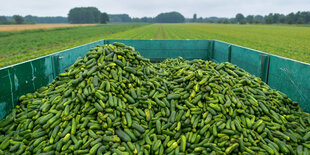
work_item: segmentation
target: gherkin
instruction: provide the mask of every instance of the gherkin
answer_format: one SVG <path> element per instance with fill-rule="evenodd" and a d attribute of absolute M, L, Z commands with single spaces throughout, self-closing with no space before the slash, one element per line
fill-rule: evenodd
<path fill-rule="evenodd" d="M 308 113 L 303 112 L 298 103 L 294 102 L 285 94 L 276 90 L 272 89 L 258 78 L 246 72 L 242 69 L 230 63 L 217 63 L 201 60 L 167 59 L 159 63 L 151 63 L 149 59 L 144 58 L 132 47 L 119 43 L 93 47 L 83 58 L 78 58 L 76 62 L 50 84 L 39 89 L 33 93 L 20 96 L 20 102 L 6 118 L 0 121 L 0 154 L 32 154 L 36 153 L 49 154 L 206 154 L 309 154 L 310 144 L 310 117 Z"/>

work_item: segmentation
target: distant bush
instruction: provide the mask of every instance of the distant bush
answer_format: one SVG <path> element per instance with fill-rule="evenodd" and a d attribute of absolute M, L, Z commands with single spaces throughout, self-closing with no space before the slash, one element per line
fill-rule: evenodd
<path fill-rule="evenodd" d="M 6 24 L 8 22 L 6 17 L 4 16 L 0 16 L 0 24 Z"/>
<path fill-rule="evenodd" d="M 23 24 L 24 22 L 24 18 L 22 16 L 18 15 L 14 15 L 13 18 L 15 22 L 15 24 Z"/>
<path fill-rule="evenodd" d="M 159 23 L 183 23 L 185 20 L 184 16 L 181 14 L 177 12 L 169 12 L 165 13 L 161 13 L 155 17 L 155 21 Z"/>
<path fill-rule="evenodd" d="M 69 23 L 78 24 L 95 23 L 105 23 L 110 20 L 109 19 L 108 16 L 104 15 L 106 13 L 102 13 L 95 7 L 78 7 L 74 8 L 69 11 L 68 18 Z"/>

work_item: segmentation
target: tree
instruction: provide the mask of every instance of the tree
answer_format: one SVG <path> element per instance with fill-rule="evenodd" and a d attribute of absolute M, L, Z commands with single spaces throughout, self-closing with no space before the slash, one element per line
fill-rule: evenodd
<path fill-rule="evenodd" d="M 292 24 L 295 23 L 295 19 L 293 18 L 295 18 L 295 14 L 293 13 L 291 13 L 287 15 L 286 18 L 288 24 Z"/>
<path fill-rule="evenodd" d="M 305 24 L 309 24 L 310 20 L 310 12 L 301 12 L 300 16 L 302 17 Z"/>
<path fill-rule="evenodd" d="M 252 15 L 248 15 L 246 18 L 247 23 L 252 24 L 254 23 L 254 16 Z"/>
<path fill-rule="evenodd" d="M 81 23 L 79 24 L 86 23 L 99 23 L 99 19 L 101 12 L 95 7 L 78 7 L 70 10 L 68 16 L 68 21 L 71 23 Z"/>
<path fill-rule="evenodd" d="M 200 16 L 197 20 L 198 23 L 202 23 L 203 22 L 203 18 L 201 17 Z"/>
<path fill-rule="evenodd" d="M 154 21 L 154 19 L 150 17 L 143 17 L 139 20 L 142 22 L 149 23 L 153 23 Z"/>
<path fill-rule="evenodd" d="M 131 17 L 127 14 L 110 14 L 108 15 L 109 17 L 110 22 L 131 22 L 132 21 Z"/>
<path fill-rule="evenodd" d="M 24 21 L 27 23 L 68 23 L 68 19 L 65 17 L 58 16 L 54 17 L 41 17 L 29 15 L 28 15 L 24 17 Z"/>
<path fill-rule="evenodd" d="M 235 15 L 237 16 L 235 17 L 237 22 L 240 24 L 245 24 L 246 22 L 244 17 L 243 14 L 239 13 Z"/>
<path fill-rule="evenodd" d="M 258 24 L 259 23 L 263 23 L 264 21 L 264 17 L 260 15 L 256 15 L 255 17 L 254 15 L 254 23 Z"/>
<path fill-rule="evenodd" d="M 309 11 L 307 12 L 302 12 L 301 15 L 303 17 L 304 21 L 304 23 L 310 24 L 310 12 Z"/>
<path fill-rule="evenodd" d="M 280 23 L 280 18 L 282 16 L 278 13 L 274 13 L 272 19 L 272 23 Z"/>
<path fill-rule="evenodd" d="M 264 19 L 266 24 L 272 24 L 273 22 L 273 13 L 268 14 L 270 15 L 265 16 L 265 18 Z"/>
<path fill-rule="evenodd" d="M 286 16 L 282 14 L 279 16 L 279 23 L 283 23 L 282 24 L 286 23 Z"/>
<path fill-rule="evenodd" d="M 137 23 L 137 22 L 141 22 L 141 19 L 137 17 L 133 17 L 132 20 L 132 22 Z"/>
<path fill-rule="evenodd" d="M 142 17 L 140 21 L 143 22 L 147 22 L 147 17 Z"/>
<path fill-rule="evenodd" d="M 7 20 L 5 16 L 0 16 L 0 24 L 6 24 L 7 22 Z"/>
<path fill-rule="evenodd" d="M 155 17 L 156 22 L 161 23 L 183 23 L 185 20 L 184 16 L 181 14 L 177 12 L 169 12 L 165 13 L 161 13 Z"/>
<path fill-rule="evenodd" d="M 197 20 L 197 16 L 196 12 L 193 16 L 193 22 L 196 22 Z"/>
<path fill-rule="evenodd" d="M 109 20 L 109 18 L 108 14 L 104 12 L 105 13 L 101 13 L 100 16 L 99 22 L 102 24 L 106 24 Z"/>
<path fill-rule="evenodd" d="M 299 17 L 297 21 L 297 24 L 304 24 L 304 22 L 303 18 Z"/>
<path fill-rule="evenodd" d="M 228 24 L 229 22 L 229 20 L 227 19 L 225 19 L 221 22 L 224 24 Z"/>
<path fill-rule="evenodd" d="M 19 15 L 14 15 L 13 18 L 16 24 L 22 24 L 24 21 L 23 17 Z"/>

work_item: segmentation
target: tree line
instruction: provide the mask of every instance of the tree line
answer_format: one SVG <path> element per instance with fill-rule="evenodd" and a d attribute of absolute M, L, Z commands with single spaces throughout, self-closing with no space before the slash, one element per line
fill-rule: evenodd
<path fill-rule="evenodd" d="M 0 16 L 0 24 L 23 24 L 24 22 L 24 18 L 22 16 L 18 15 L 15 15 L 11 17 L 10 16 L 8 17 L 4 16 Z"/>
<path fill-rule="evenodd" d="M 109 17 L 107 13 L 101 12 L 95 7 L 78 7 L 70 10 L 68 14 L 68 17 L 59 17 L 61 16 L 53 17 L 40 17 L 28 15 L 24 17 L 20 16 L 21 15 L 7 16 L 9 17 L 4 16 L 0 16 L 0 24 L 24 24 L 45 23 L 67 23 L 78 24 L 99 23 L 104 24 L 108 22 L 109 21 Z"/>
<path fill-rule="evenodd" d="M 299 11 L 295 13 L 293 13 L 293 12 L 286 15 L 277 13 L 271 13 L 267 15 L 264 16 L 260 15 L 252 15 L 244 16 L 243 14 L 239 13 L 233 18 L 223 18 L 213 17 L 205 18 L 199 17 L 201 18 L 195 18 L 195 14 L 194 14 L 192 19 L 188 19 L 185 21 L 189 22 L 208 23 L 217 23 L 230 24 L 228 23 L 235 24 L 310 24 L 310 11 Z"/>
<path fill-rule="evenodd" d="M 186 20 L 185 19 L 183 15 L 177 12 L 173 12 L 161 13 L 154 18 L 146 17 L 140 19 L 138 18 L 132 18 L 127 14 L 112 14 L 100 13 L 100 11 L 96 8 L 92 7 L 88 7 L 86 8 L 75 8 L 71 9 L 68 15 L 68 21 L 71 23 L 100 23 L 113 22 L 111 23 L 135 22 L 162 23 L 182 23 Z M 97 17 L 101 15 L 99 14 L 105 14 L 105 21 L 103 22 Z"/>
<path fill-rule="evenodd" d="M 126 14 L 123 14 L 127 16 L 126 22 L 133 22 L 156 23 L 180 23 L 184 22 L 189 23 L 211 23 L 234 24 L 310 24 L 310 11 L 298 11 L 300 12 L 293 13 L 293 12 L 286 15 L 277 13 L 271 13 L 267 15 L 264 16 L 260 15 L 252 15 L 244 16 L 244 15 L 240 13 L 236 14 L 234 18 L 216 17 L 197 17 L 197 14 L 193 14 L 193 18 L 186 18 L 181 14 L 177 12 L 162 13 L 154 17 L 131 18 Z M 111 22 L 124 22 L 126 21 L 118 20 L 111 20 Z"/>
<path fill-rule="evenodd" d="M 131 18 L 128 14 L 114 15 L 109 15 L 111 23 L 112 22 L 131 22 L 138 23 L 136 22 L 149 23 L 184 23 L 186 20 L 184 16 L 181 13 L 173 11 L 171 12 L 161 13 L 159 14 L 155 17 L 145 17 L 139 18 L 135 17 Z M 126 21 L 119 18 L 120 16 L 124 16 L 126 17 Z M 118 20 L 115 20 L 116 19 Z"/>
<path fill-rule="evenodd" d="M 310 11 L 299 11 L 295 13 L 290 13 L 286 15 L 277 13 L 271 13 L 265 16 L 259 15 L 249 15 L 245 16 L 240 13 L 236 14 L 234 18 L 230 18 L 208 17 L 199 17 L 195 13 L 192 18 L 185 18 L 181 13 L 173 11 L 173 12 L 160 13 L 155 17 L 145 17 L 139 18 L 135 17 L 133 18 L 126 14 L 109 14 L 102 12 L 96 7 L 77 7 L 71 9 L 68 14 L 68 17 L 40 17 L 28 15 L 24 17 L 17 15 L 10 17 L 0 16 L 0 24 L 12 24 L 35 23 L 71 23 L 75 24 L 94 23 L 100 23 L 104 24 L 108 22 L 116 23 L 131 22 L 154 23 L 211 23 L 234 24 L 310 24 Z"/>
<path fill-rule="evenodd" d="M 236 21 L 241 24 L 247 24 L 245 23 L 251 24 L 255 24 L 259 23 L 266 24 L 310 24 L 310 12 L 305 11 L 301 12 L 300 11 L 296 13 L 291 13 L 287 15 L 276 13 L 271 13 L 263 17 L 264 16 L 255 15 L 257 16 L 251 15 L 249 15 L 245 17 L 241 14 L 237 14 L 236 17 Z"/>
<path fill-rule="evenodd" d="M 54 17 L 41 17 L 29 15 L 28 15 L 24 17 L 24 21 L 27 23 L 68 23 L 68 19 L 65 17 L 58 16 Z"/>
<path fill-rule="evenodd" d="M 109 14 L 108 17 L 109 17 L 109 21 L 114 23 L 117 22 L 132 22 L 132 18 L 127 14 Z"/>
<path fill-rule="evenodd" d="M 28 15 L 24 17 L 23 17 L 19 15 L 16 15 L 12 16 L 0 16 L 0 24 L 27 24 L 44 23 L 68 23 L 67 19 L 68 18 L 59 16 L 55 17 L 40 17 L 36 16 Z"/>

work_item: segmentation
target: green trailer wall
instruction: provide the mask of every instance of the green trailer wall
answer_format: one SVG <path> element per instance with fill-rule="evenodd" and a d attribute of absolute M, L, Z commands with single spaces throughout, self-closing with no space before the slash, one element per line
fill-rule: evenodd
<path fill-rule="evenodd" d="M 305 63 L 282 57 L 243 47 L 219 41 L 214 40 L 210 42 L 210 46 L 209 53 L 211 53 L 208 59 L 216 62 L 223 62 L 227 61 L 232 63 L 244 69 L 255 76 L 259 77 L 271 87 L 285 93 L 293 100 L 298 102 L 305 111 L 310 112 L 310 64 Z"/>
<path fill-rule="evenodd" d="M 52 82 L 54 78 L 56 78 L 59 73 L 64 72 L 66 68 L 73 64 L 76 59 L 83 56 L 88 52 L 90 48 L 100 44 L 104 44 L 104 40 L 100 40 L 95 42 L 69 49 L 49 55 L 35 59 L 10 66 L 0 69 L 0 120 L 12 110 L 18 102 L 19 97 L 24 94 L 33 92 L 37 89 Z"/>
<path fill-rule="evenodd" d="M 138 51 L 139 51 L 141 55 L 145 57 L 150 58 L 151 61 L 161 61 L 167 58 L 177 58 L 180 56 L 186 59 L 207 59 L 207 52 L 206 52 L 209 47 L 208 42 L 210 41 L 208 40 L 115 40 L 109 39 L 111 40 L 105 40 L 106 45 L 107 44 L 111 44 L 114 42 L 121 42 L 127 45 L 133 46 L 137 52 Z"/>
<path fill-rule="evenodd" d="M 115 42 L 121 42 L 134 47 L 143 56 L 151 59 L 151 61 L 161 61 L 167 58 L 176 58 L 180 56 L 186 59 L 198 59 L 211 60 L 215 62 L 230 62 L 244 69 L 250 73 L 260 78 L 273 88 L 288 94 L 289 97 L 298 102 L 305 111 L 310 112 L 310 64 L 304 63 L 281 57 L 239 46 L 215 40 L 114 40 L 111 39 L 107 40 L 101 40 L 59 52 L 32 60 L 21 63 L 0 69 L 0 120 L 11 111 L 18 102 L 18 97 L 24 94 L 33 92 L 37 89 L 51 82 L 60 73 L 64 72 L 78 57 L 82 57 L 88 52 L 90 48 L 97 45 L 108 44 Z"/>

